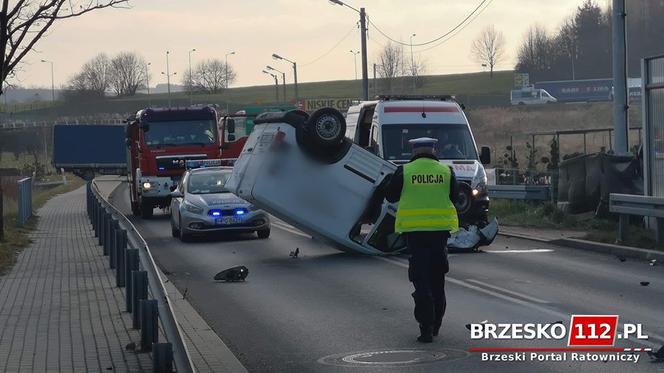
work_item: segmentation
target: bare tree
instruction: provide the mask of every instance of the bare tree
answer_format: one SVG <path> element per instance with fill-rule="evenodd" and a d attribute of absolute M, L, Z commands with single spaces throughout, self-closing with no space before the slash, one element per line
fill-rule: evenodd
<path fill-rule="evenodd" d="M 137 90 L 145 86 L 146 78 L 146 63 L 144 59 L 136 53 L 130 52 L 122 52 L 111 60 L 111 65 L 110 84 L 117 96 L 131 96 L 135 95 Z"/>
<path fill-rule="evenodd" d="M 505 40 L 502 32 L 496 30 L 494 26 L 490 25 L 483 29 L 478 37 L 474 41 L 471 46 L 471 53 L 477 62 L 485 65 L 490 68 L 490 76 L 493 77 L 494 67 L 504 59 L 505 44 Z"/>
<path fill-rule="evenodd" d="M 565 53 L 570 61 L 572 81 L 576 78 L 575 65 L 576 60 L 578 57 L 578 41 L 576 21 L 574 17 L 568 17 L 563 23 L 559 31 L 558 37 L 560 45 L 563 47 Z"/>
<path fill-rule="evenodd" d="M 188 72 L 185 74 L 184 83 L 195 87 L 195 89 L 209 93 L 218 93 L 220 92 L 231 83 L 235 81 L 237 75 L 235 71 L 231 66 L 220 60 L 216 59 L 211 59 L 199 63 L 192 73 L 190 78 Z"/>
<path fill-rule="evenodd" d="M 378 58 L 377 63 L 377 73 L 381 80 L 383 86 L 381 90 L 384 93 L 394 93 L 403 89 L 400 83 L 401 77 L 409 73 L 409 68 L 406 64 L 402 47 L 391 43 L 388 43 L 383 49 Z"/>
<path fill-rule="evenodd" d="M 9 75 L 13 74 L 18 65 L 45 35 L 55 22 L 80 16 L 95 10 L 111 7 L 122 7 L 127 6 L 129 0 L 13 0 L 11 6 L 9 0 L 2 0 L 2 6 L 0 13 L 0 95 L 3 83 Z"/>
<path fill-rule="evenodd" d="M 68 86 L 70 91 L 76 96 L 87 95 L 98 97 L 103 97 L 110 86 L 112 73 L 112 68 L 111 61 L 107 55 L 102 53 L 96 56 L 84 64 L 80 72 L 70 79 Z"/>

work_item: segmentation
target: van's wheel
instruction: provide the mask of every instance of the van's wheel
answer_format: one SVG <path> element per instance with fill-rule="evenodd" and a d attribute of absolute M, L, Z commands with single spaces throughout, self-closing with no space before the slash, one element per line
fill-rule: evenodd
<path fill-rule="evenodd" d="M 346 128 L 346 123 L 342 114 L 337 110 L 333 108 L 322 108 L 313 113 L 307 122 L 306 126 L 307 134 L 313 145 L 325 148 L 335 148 L 340 147 L 345 136 Z"/>
<path fill-rule="evenodd" d="M 142 218 L 147 219 L 151 218 L 153 215 L 153 208 L 152 204 L 141 201 L 140 206 L 140 213 Z"/>

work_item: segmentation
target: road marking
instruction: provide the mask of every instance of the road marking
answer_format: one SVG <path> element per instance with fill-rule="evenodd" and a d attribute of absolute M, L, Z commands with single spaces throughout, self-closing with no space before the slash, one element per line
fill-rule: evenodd
<path fill-rule="evenodd" d="M 297 235 L 308 238 L 311 238 L 311 236 L 304 233 L 294 228 L 292 229 L 286 226 L 285 226 L 278 222 L 272 222 L 272 225 L 276 227 L 294 234 Z"/>
<path fill-rule="evenodd" d="M 549 304 L 551 302 L 527 295 L 511 290 L 483 282 L 478 280 L 472 279 L 466 279 L 467 282 L 471 282 L 486 287 L 506 293 L 511 294 L 518 297 L 529 300 L 536 303 Z"/>
<path fill-rule="evenodd" d="M 571 318 L 570 314 L 554 310 L 538 304 L 519 299 L 477 286 L 473 285 L 461 280 L 446 276 L 446 280 L 454 284 L 505 300 L 514 303 L 531 308 L 558 318 L 567 319 Z M 643 331 L 644 334 L 648 335 L 650 339 L 649 341 L 635 339 L 634 337 L 630 338 L 630 341 L 653 348 L 659 348 L 662 343 L 658 344 L 650 341 L 651 340 L 656 338 L 659 342 L 664 341 L 664 336 L 648 331 Z M 406 262 L 386 257 L 375 256 L 373 257 L 404 268 L 408 268 L 408 264 Z M 619 321 L 619 329 L 624 330 L 624 323 Z"/>
<path fill-rule="evenodd" d="M 552 249 L 526 249 L 522 250 L 514 249 L 510 249 L 506 250 L 482 250 L 483 252 L 500 254 L 505 253 L 539 253 L 554 252 L 554 250 Z"/>

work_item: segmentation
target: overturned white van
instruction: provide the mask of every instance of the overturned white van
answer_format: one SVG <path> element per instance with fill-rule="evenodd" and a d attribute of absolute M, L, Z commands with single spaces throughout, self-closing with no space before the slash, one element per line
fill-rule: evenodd
<path fill-rule="evenodd" d="M 373 154 L 345 137 L 345 120 L 337 110 L 326 108 L 316 112 L 310 117 L 302 111 L 292 111 L 285 113 L 268 113 L 260 116 L 235 165 L 233 173 L 226 185 L 233 193 L 319 239 L 326 241 L 341 250 L 366 254 L 391 254 L 401 252 L 405 247 L 405 242 L 394 230 L 394 216 L 397 206 L 384 201 L 384 191 L 388 178 L 396 169 L 396 165 Z M 490 242 L 496 234 L 489 229 L 479 233 L 476 228 L 473 232 L 463 229 L 450 242 L 450 246 L 469 249 L 477 246 L 480 241 Z"/>

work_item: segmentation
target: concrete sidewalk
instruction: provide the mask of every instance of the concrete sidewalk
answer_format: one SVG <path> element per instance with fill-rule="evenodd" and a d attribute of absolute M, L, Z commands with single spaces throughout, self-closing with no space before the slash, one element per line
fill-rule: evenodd
<path fill-rule="evenodd" d="M 131 314 L 124 312 L 124 295 L 120 288 L 115 287 L 114 274 L 96 241 L 85 212 L 85 188 L 55 197 L 39 210 L 39 222 L 36 229 L 31 235 L 33 243 L 20 254 L 15 265 L 10 272 L 0 278 L 0 372 L 48 372 L 151 371 L 152 367 L 150 354 L 125 350 L 125 346 L 132 342 L 139 342 L 139 331 L 131 329 Z"/>

